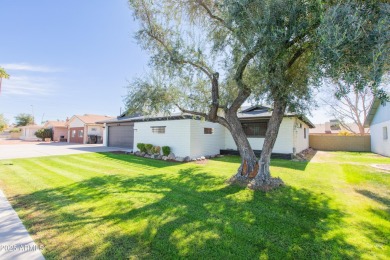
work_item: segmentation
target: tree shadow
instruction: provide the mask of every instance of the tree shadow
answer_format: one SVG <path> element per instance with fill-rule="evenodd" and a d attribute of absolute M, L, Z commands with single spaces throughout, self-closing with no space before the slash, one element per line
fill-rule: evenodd
<path fill-rule="evenodd" d="M 69 185 L 51 189 L 40 190 L 32 193 L 11 198 L 13 205 L 17 210 L 22 209 L 27 213 L 21 217 L 31 233 L 37 235 L 38 241 L 46 246 L 45 256 L 49 259 L 54 258 L 96 258 L 101 259 L 112 258 L 117 259 L 133 257 L 138 258 L 201 258 L 233 259 L 266 257 L 273 258 L 359 258 L 359 249 L 350 245 L 341 234 L 330 237 L 326 234 L 342 226 L 343 215 L 341 211 L 330 206 L 330 198 L 322 194 L 315 194 L 307 190 L 285 187 L 269 193 L 255 192 L 224 184 L 223 177 L 216 177 L 207 173 L 202 167 L 194 166 L 169 174 L 153 174 L 132 176 L 124 175 L 103 175 Z M 68 244 L 54 243 L 50 238 L 67 237 Z M 89 236 L 96 236 L 100 239 L 85 240 Z M 42 234 L 50 234 L 50 237 L 42 237 Z M 84 230 L 90 233 L 85 235 Z"/>
<path fill-rule="evenodd" d="M 309 163 L 309 161 L 301 162 L 283 159 L 271 159 L 271 167 L 273 166 L 278 167 L 291 169 L 295 170 L 304 171 Z M 241 164 L 241 159 L 239 156 L 229 155 L 228 156 L 224 156 L 219 158 L 214 158 L 210 160 L 227 163 Z"/>

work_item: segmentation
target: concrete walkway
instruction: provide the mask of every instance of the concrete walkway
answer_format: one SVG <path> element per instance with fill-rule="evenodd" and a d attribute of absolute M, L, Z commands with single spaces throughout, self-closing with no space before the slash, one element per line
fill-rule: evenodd
<path fill-rule="evenodd" d="M 6 198 L 3 192 L 0 189 L 0 260 L 43 260 L 44 258 L 40 250 L 39 245 L 35 244 L 24 226 L 16 213 Z"/>

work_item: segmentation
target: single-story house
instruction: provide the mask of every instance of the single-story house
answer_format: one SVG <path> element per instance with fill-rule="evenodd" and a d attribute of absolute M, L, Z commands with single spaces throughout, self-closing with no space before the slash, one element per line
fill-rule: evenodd
<path fill-rule="evenodd" d="M 20 127 L 21 131 L 21 134 L 19 138 L 22 140 L 31 141 L 37 141 L 41 139 L 35 136 L 36 131 L 44 127 L 41 125 L 26 125 L 28 126 L 24 126 Z"/>
<path fill-rule="evenodd" d="M 68 133 L 68 129 L 66 123 L 66 121 L 48 121 L 44 124 L 43 128 L 45 128 L 52 129 L 53 133 L 53 141 L 62 141 L 66 142 L 67 141 Z"/>
<path fill-rule="evenodd" d="M 86 114 L 84 115 L 75 115 L 70 118 L 66 123 L 68 129 L 67 136 L 67 141 L 70 143 L 79 143 L 83 144 L 92 143 L 103 143 L 104 130 L 104 126 L 102 124 L 98 124 L 95 122 L 112 119 L 108 116 L 102 115 Z"/>
<path fill-rule="evenodd" d="M 381 104 L 380 99 L 375 99 L 370 109 L 365 121 L 364 126 L 366 127 L 370 127 L 371 139 L 371 151 L 375 153 L 390 157 L 390 141 L 389 137 L 390 125 L 390 102 L 386 102 L 385 104 Z"/>
<path fill-rule="evenodd" d="M 339 133 L 344 131 L 352 133 L 359 133 L 360 131 L 358 125 L 355 123 L 348 123 L 346 124 L 347 128 L 342 125 L 337 119 L 334 119 L 329 121 L 322 124 L 315 124 L 315 128 L 314 128 L 310 130 L 310 134 L 339 134 Z"/>
<path fill-rule="evenodd" d="M 206 121 L 188 114 L 172 114 L 168 116 L 157 116 L 149 117 L 143 116 L 127 117 L 123 115 L 117 118 L 100 122 L 105 124 L 106 128 L 106 135 L 104 144 L 108 146 L 125 147 L 137 151 L 137 143 L 148 143 L 159 146 L 170 146 L 172 152 L 177 156 L 183 157 L 188 156 L 195 158 L 202 156 L 234 152 L 237 148 L 233 139 L 229 131 L 223 126 L 219 124 Z M 292 113 L 287 113 L 282 121 L 274 148 L 273 153 L 288 155 L 290 156 L 309 148 L 309 128 L 315 127 L 306 117 L 297 115 Z M 259 152 L 262 148 L 268 123 L 272 113 L 268 107 L 258 106 L 254 106 L 237 113 L 250 143 L 253 149 Z"/>

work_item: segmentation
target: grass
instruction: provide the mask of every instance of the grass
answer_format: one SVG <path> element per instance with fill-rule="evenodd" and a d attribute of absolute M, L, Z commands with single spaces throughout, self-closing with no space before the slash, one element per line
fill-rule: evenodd
<path fill-rule="evenodd" d="M 273 159 L 271 169 L 274 176 L 280 176 L 285 182 L 287 187 L 268 193 L 264 193 L 227 185 L 225 181 L 238 169 L 239 157 L 225 157 L 209 161 L 205 166 L 193 163 L 180 164 L 109 153 L 74 155 L 0 161 L 0 188 L 4 191 L 37 244 L 46 246 L 43 252 L 47 259 L 72 258 L 120 259 L 124 258 L 143 259 L 169 258 L 242 259 L 252 258 L 269 259 L 330 259 L 390 259 L 390 174 L 371 167 L 373 163 L 390 163 L 390 159 L 370 154 L 330 152 L 318 162 L 305 163 Z"/>

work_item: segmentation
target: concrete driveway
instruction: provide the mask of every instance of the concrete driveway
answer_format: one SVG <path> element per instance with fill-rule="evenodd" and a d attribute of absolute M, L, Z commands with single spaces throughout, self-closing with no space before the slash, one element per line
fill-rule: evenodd
<path fill-rule="evenodd" d="M 110 147 L 106 147 L 100 144 L 79 144 L 57 143 L 29 142 L 10 144 L 0 144 L 0 160 L 6 159 L 23 158 L 27 158 L 47 156 L 62 155 L 76 154 L 87 153 L 99 152 L 120 151 L 131 151 L 130 149 L 122 148 Z"/>

